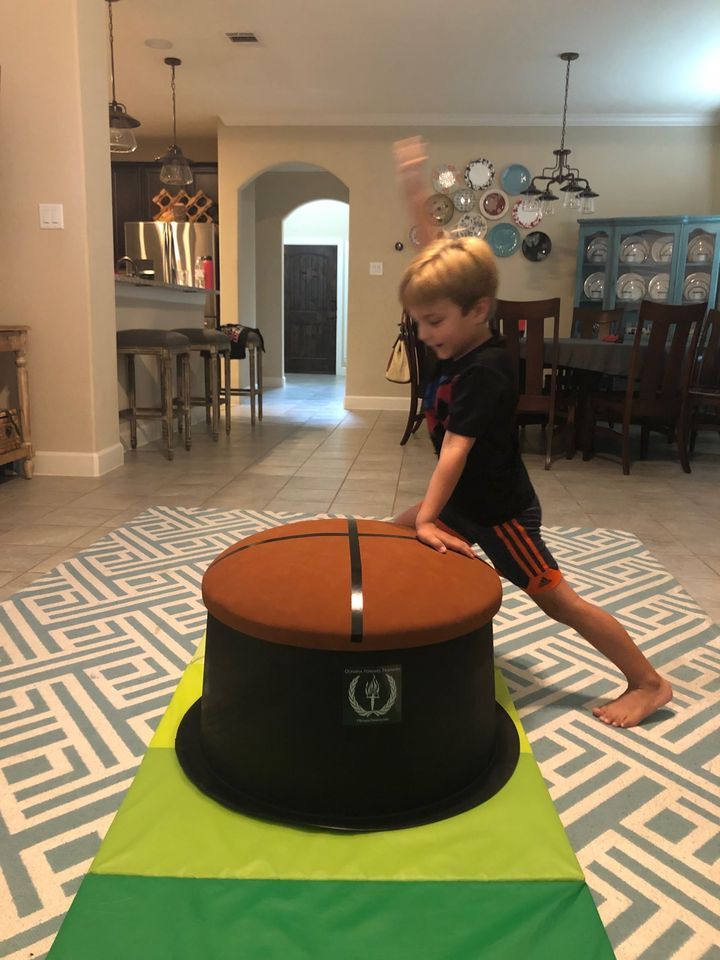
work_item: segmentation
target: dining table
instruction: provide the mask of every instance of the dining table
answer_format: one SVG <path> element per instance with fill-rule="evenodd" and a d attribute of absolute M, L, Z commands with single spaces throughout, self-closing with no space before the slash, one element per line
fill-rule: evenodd
<path fill-rule="evenodd" d="M 626 376 L 629 370 L 634 340 L 619 342 L 568 337 L 558 339 L 558 367 L 590 371 L 600 374 Z M 553 343 L 552 338 L 545 339 L 544 356 L 545 362 L 549 367 L 552 363 Z M 647 345 L 641 344 L 638 359 L 638 368 L 636 372 L 640 372 Z M 521 357 L 523 352 L 521 345 Z"/>

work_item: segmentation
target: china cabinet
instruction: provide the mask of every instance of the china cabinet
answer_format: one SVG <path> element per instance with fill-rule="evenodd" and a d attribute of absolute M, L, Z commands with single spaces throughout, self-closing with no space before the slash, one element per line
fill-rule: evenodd
<path fill-rule="evenodd" d="M 720 216 L 678 216 L 662 217 L 599 219 L 580 219 L 574 306 L 594 306 L 604 309 L 624 308 L 626 329 L 637 314 L 641 300 L 679 304 L 707 301 L 713 307 L 718 301 L 718 268 L 720 264 Z"/>

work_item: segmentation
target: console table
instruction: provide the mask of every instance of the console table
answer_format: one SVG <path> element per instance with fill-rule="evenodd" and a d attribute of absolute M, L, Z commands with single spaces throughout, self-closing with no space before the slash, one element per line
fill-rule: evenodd
<path fill-rule="evenodd" d="M 27 479 L 31 479 L 33 472 L 33 450 L 31 442 L 29 410 L 29 394 L 26 351 L 27 341 L 27 333 L 30 328 L 26 326 L 0 326 L 0 353 L 14 353 L 15 359 L 17 391 L 18 400 L 19 438 L 17 446 L 4 450 L 0 445 L 0 465 L 16 461 L 22 461 L 22 474 Z M 14 432 L 13 424 L 7 420 L 8 437 L 11 437 Z"/>

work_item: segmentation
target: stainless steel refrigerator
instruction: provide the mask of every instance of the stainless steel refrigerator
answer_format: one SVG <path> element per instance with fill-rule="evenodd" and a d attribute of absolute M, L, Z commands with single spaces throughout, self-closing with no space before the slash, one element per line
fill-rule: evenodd
<path fill-rule="evenodd" d="M 125 254 L 137 263 L 142 262 L 142 275 L 163 283 L 183 286 L 206 287 L 205 280 L 196 271 L 197 258 L 212 257 L 214 282 L 213 289 L 217 289 L 217 238 L 216 225 L 212 223 L 197 224 L 181 222 L 150 221 L 146 222 L 126 222 L 125 227 Z"/>
<path fill-rule="evenodd" d="M 205 316 L 218 317 L 218 254 L 217 229 L 215 223 L 202 223 L 198 224 L 183 222 L 149 221 L 149 222 L 125 222 L 125 254 L 134 262 L 138 276 L 166 284 L 208 289 L 206 281 L 207 257 L 211 260 L 212 287 L 208 291 Z"/>

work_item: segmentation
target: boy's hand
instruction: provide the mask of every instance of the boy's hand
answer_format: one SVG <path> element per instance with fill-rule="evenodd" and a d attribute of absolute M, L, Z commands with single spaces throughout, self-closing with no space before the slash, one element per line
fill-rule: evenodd
<path fill-rule="evenodd" d="M 393 149 L 397 179 L 405 200 L 409 216 L 417 231 L 417 242 L 420 247 L 424 247 L 442 234 L 442 229 L 438 234 L 438 225 L 430 218 L 424 206 L 429 194 L 427 183 L 428 175 L 426 170 L 427 150 L 425 142 L 418 136 L 394 142 Z"/>
<path fill-rule="evenodd" d="M 448 549 L 473 559 L 478 559 L 467 542 L 447 532 L 431 522 L 422 522 L 416 525 L 416 535 L 418 540 L 441 553 L 445 553 Z"/>
<path fill-rule="evenodd" d="M 398 182 L 408 197 L 424 196 L 427 192 L 425 169 L 425 164 L 427 160 L 427 146 L 421 138 L 417 136 L 394 142 L 393 151 Z"/>

